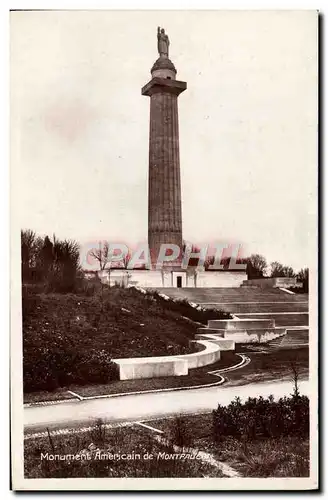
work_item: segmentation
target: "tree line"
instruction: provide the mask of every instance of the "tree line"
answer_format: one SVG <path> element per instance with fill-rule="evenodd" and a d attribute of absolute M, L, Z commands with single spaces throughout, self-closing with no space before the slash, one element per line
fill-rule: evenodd
<path fill-rule="evenodd" d="M 237 259 L 236 262 L 242 264 L 246 264 L 247 279 L 256 279 L 268 277 L 274 278 L 281 277 L 296 277 L 298 282 L 303 284 L 304 291 L 308 292 L 309 268 L 303 268 L 297 274 L 291 266 L 284 265 L 277 261 L 274 261 L 269 264 L 263 255 L 257 254 L 253 254 L 246 258 Z M 210 255 L 205 262 L 205 269 L 208 269 L 214 263 L 215 257 Z M 221 260 L 221 264 L 225 269 L 229 269 L 229 266 L 231 257 L 226 257 Z M 199 251 L 197 247 L 193 247 L 195 252 Z"/>
<path fill-rule="evenodd" d="M 308 294 L 309 278 L 309 268 L 302 268 L 297 274 L 291 266 L 284 265 L 277 261 L 270 262 L 270 266 L 262 255 L 258 254 L 253 254 L 246 260 L 247 264 L 247 271 L 248 279 L 267 277 L 275 278 L 282 277 L 295 277 L 297 281 L 303 283 L 303 291 Z"/>
<path fill-rule="evenodd" d="M 54 234 L 51 240 L 48 236 L 42 237 L 37 235 L 33 230 L 28 229 L 21 231 L 21 261 L 22 283 L 44 284 L 46 291 L 67 292 L 74 292 L 79 280 L 83 279 L 83 273 L 80 264 L 80 248 L 78 243 L 73 240 L 60 240 Z"/>
<path fill-rule="evenodd" d="M 22 279 L 23 283 L 43 283 L 48 291 L 73 292 L 76 288 L 79 280 L 83 279 L 83 271 L 80 265 L 80 246 L 76 241 L 67 239 L 61 240 L 54 235 L 51 240 L 50 236 L 40 237 L 32 229 L 21 230 L 21 251 Z M 268 264 L 264 256 L 259 254 L 253 254 L 247 258 L 237 259 L 237 263 L 242 263 L 246 264 L 247 279 L 254 279 L 266 277 L 296 277 L 303 285 L 303 291 L 308 293 L 309 270 L 303 267 L 297 274 L 291 266 L 284 265 L 277 261 Z M 90 254 L 98 263 L 101 270 L 107 269 L 110 257 L 108 243 L 96 250 Z M 223 268 L 228 269 L 231 257 L 225 257 L 220 260 Z M 205 262 L 205 270 L 214 263 L 214 256 L 209 256 Z M 190 258 L 189 266 L 197 266 L 198 259 Z M 131 257 L 127 255 L 122 267 L 126 267 Z M 192 252 L 199 252 L 197 246 L 192 245 Z M 184 250 L 187 243 L 184 242 Z"/>

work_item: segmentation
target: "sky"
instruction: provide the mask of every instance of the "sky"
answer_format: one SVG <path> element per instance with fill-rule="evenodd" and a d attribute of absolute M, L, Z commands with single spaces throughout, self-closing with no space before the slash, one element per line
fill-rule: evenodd
<path fill-rule="evenodd" d="M 141 89 L 151 78 L 150 69 L 157 57 L 157 26 L 164 27 L 170 39 L 170 57 L 178 71 L 177 78 L 187 82 L 187 89 L 179 98 L 180 157 L 182 193 L 183 239 L 199 244 L 215 242 L 243 245 L 245 254 L 262 253 L 269 262 L 277 260 L 297 270 L 313 262 L 316 245 L 317 196 L 317 17 L 314 11 L 22 11 L 11 13 L 11 162 L 12 216 L 21 228 L 30 228 L 42 235 L 55 233 L 58 237 L 75 239 L 85 248 L 102 239 L 134 245 L 147 239 L 149 98 L 141 95 Z"/>

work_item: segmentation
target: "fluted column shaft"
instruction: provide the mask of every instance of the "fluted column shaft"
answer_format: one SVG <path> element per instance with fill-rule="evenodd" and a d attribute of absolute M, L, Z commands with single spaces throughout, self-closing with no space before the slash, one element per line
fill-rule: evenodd
<path fill-rule="evenodd" d="M 149 164 L 148 234 L 149 245 L 154 258 L 157 254 L 162 243 L 177 244 L 181 249 L 182 243 L 182 225 L 179 147 L 178 113 L 177 96 L 171 93 L 159 92 L 151 95 L 150 114 Z"/>
<path fill-rule="evenodd" d="M 143 95 L 150 95 L 150 125 L 149 148 L 149 171 L 148 216 L 148 242 L 150 249 L 153 263 L 156 262 L 161 244 L 175 244 L 182 248 L 182 222 L 181 189 L 179 147 L 178 102 L 178 95 L 187 87 L 184 82 L 173 81 L 155 77 L 143 90 Z"/>

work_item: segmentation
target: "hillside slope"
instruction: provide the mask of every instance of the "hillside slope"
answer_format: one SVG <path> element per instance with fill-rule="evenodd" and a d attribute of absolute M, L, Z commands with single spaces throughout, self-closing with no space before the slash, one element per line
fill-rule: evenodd
<path fill-rule="evenodd" d="M 115 367 L 110 360 L 114 358 L 145 356 L 176 355 L 192 352 L 189 341 L 193 339 L 198 325 L 186 317 L 205 322 L 211 317 L 224 317 L 219 311 L 206 311 L 206 315 L 185 303 L 178 304 L 172 301 L 166 301 L 155 294 L 144 294 L 133 288 L 104 287 L 102 291 L 90 297 L 76 294 L 52 294 L 36 293 L 31 287 L 23 287 L 23 312 L 24 382 L 25 390 L 49 389 L 63 386 L 69 383 L 99 383 L 115 377 Z"/>

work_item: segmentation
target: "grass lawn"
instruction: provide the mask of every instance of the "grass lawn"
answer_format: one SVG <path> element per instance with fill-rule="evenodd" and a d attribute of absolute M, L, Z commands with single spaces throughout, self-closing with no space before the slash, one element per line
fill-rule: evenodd
<path fill-rule="evenodd" d="M 87 432 L 62 435 L 53 435 L 24 440 L 24 470 L 26 478 L 110 477 L 224 477 L 221 468 L 211 463 L 196 459 L 169 456 L 164 454 L 178 453 L 172 444 L 180 440 L 180 447 L 184 446 L 198 452 L 205 452 L 217 462 L 227 465 L 241 477 L 307 477 L 309 473 L 309 440 L 305 438 L 288 436 L 273 438 L 258 437 L 247 441 L 226 436 L 220 443 L 214 442 L 212 428 L 212 414 L 199 414 L 148 421 L 149 425 L 164 432 L 160 436 L 166 440 L 166 445 L 157 441 L 158 434 L 132 423 L 127 427 L 106 428 L 99 422 L 95 422 L 95 427 Z M 76 459 L 76 454 L 83 458 Z"/>
<path fill-rule="evenodd" d="M 309 439 L 292 436 L 286 436 L 275 438 L 259 438 L 246 441 L 228 437 L 217 443 L 213 440 L 212 423 L 212 413 L 188 415 L 179 417 L 185 440 L 193 447 L 211 454 L 217 460 L 225 463 L 234 469 L 243 477 L 307 477 L 309 473 Z M 149 422 L 151 426 L 164 431 L 164 436 L 169 437 L 176 433 L 174 419 L 161 419 Z"/>
<path fill-rule="evenodd" d="M 69 393 L 67 388 L 60 388 L 54 391 L 38 391 L 34 392 L 24 393 L 24 404 L 40 402 L 53 401 L 63 400 L 76 399 L 73 395 Z"/>

